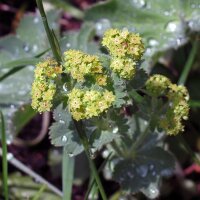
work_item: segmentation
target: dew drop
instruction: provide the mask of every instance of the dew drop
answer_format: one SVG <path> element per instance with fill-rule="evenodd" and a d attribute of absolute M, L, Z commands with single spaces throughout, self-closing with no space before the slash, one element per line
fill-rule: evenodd
<path fill-rule="evenodd" d="M 7 160 L 12 160 L 14 157 L 12 153 L 8 153 L 7 156 Z"/>
<path fill-rule="evenodd" d="M 109 154 L 109 151 L 108 150 L 104 150 L 102 153 L 102 157 L 105 158 L 107 158 Z"/>
<path fill-rule="evenodd" d="M 175 32 L 177 29 L 177 22 L 173 21 L 170 21 L 166 26 L 166 31 L 169 32 Z"/>
<path fill-rule="evenodd" d="M 127 172 L 127 174 L 131 179 L 134 178 L 134 174 L 130 173 L 132 172 Z"/>
<path fill-rule="evenodd" d="M 66 93 L 68 91 L 67 84 L 65 82 L 63 85 L 63 89 Z"/>
<path fill-rule="evenodd" d="M 113 131 L 112 131 L 115 135 L 118 131 L 118 127 L 114 127 Z"/>
<path fill-rule="evenodd" d="M 11 104 L 13 105 L 10 105 L 11 110 L 12 109 L 16 109 L 15 105 Z"/>
<path fill-rule="evenodd" d="M 67 154 L 70 156 L 68 157 L 73 157 L 75 155 L 72 153 Z"/>
<path fill-rule="evenodd" d="M 97 36 L 102 37 L 104 33 L 107 29 L 111 28 L 111 24 L 109 20 L 107 19 L 100 19 L 100 20 L 96 22 L 95 26 L 96 34 Z"/>
<path fill-rule="evenodd" d="M 156 167 L 152 164 L 149 166 L 150 170 L 152 170 Z"/>
<path fill-rule="evenodd" d="M 33 21 L 36 25 L 39 21 L 39 18 L 37 17 L 35 17 Z"/>
<path fill-rule="evenodd" d="M 66 135 L 62 136 L 61 140 L 63 141 L 61 142 L 67 142 L 68 139 Z"/>
<path fill-rule="evenodd" d="M 148 198 L 153 199 L 157 198 L 159 195 L 159 191 L 155 184 L 153 184 L 151 183 L 148 188 L 147 191 L 148 191 L 147 194 Z"/>
<path fill-rule="evenodd" d="M 149 45 L 153 47 L 154 46 L 158 46 L 159 44 L 159 42 L 158 41 L 154 39 L 150 39 L 149 41 Z"/>
<path fill-rule="evenodd" d="M 70 42 L 69 44 L 68 42 L 66 45 L 67 48 L 70 48 L 71 46 Z"/>
<path fill-rule="evenodd" d="M 170 14 L 170 12 L 169 11 L 165 11 L 164 14 L 165 16 L 169 16 Z"/>
<path fill-rule="evenodd" d="M 105 167 L 103 171 L 104 177 L 108 180 L 112 179 L 112 171 L 107 167 Z"/>
<path fill-rule="evenodd" d="M 37 52 L 38 48 L 38 46 L 37 45 L 33 45 L 33 48 L 32 49 L 34 53 Z"/>
<path fill-rule="evenodd" d="M 63 119 L 62 121 L 60 118 L 59 123 L 64 124 L 65 123 Z"/>
<path fill-rule="evenodd" d="M 156 174 L 156 172 L 154 170 L 152 173 L 152 176 L 155 176 Z"/>
<path fill-rule="evenodd" d="M 140 8 L 145 7 L 146 3 L 144 0 L 132 0 L 134 6 L 138 8 Z"/>
<path fill-rule="evenodd" d="M 142 178 L 143 176 L 143 178 L 147 176 L 148 172 L 148 167 L 146 165 L 143 165 L 139 166 L 137 169 L 136 167 L 136 171 Z"/>
<path fill-rule="evenodd" d="M 30 48 L 28 44 L 24 44 L 23 47 L 24 51 L 27 52 L 31 49 Z"/>
<path fill-rule="evenodd" d="M 173 172 L 172 171 L 171 169 L 165 169 L 161 171 L 161 176 L 167 177 L 171 176 Z"/>
<path fill-rule="evenodd" d="M 90 155 L 91 159 L 95 159 L 96 156 L 95 151 L 96 153 L 96 148 L 92 147 L 91 149 L 90 147 Z"/>
<path fill-rule="evenodd" d="M 7 146 L 8 145 L 12 144 L 13 138 L 14 137 L 10 135 L 7 139 L 6 142 Z"/>

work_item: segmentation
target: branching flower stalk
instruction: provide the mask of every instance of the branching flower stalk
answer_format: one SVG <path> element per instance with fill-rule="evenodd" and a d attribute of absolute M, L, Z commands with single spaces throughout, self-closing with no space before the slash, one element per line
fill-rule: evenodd
<path fill-rule="evenodd" d="M 91 159 L 89 153 L 89 147 L 87 139 L 87 137 L 84 133 L 84 131 L 82 128 L 82 122 L 76 122 L 74 119 L 74 123 L 77 131 L 79 135 L 89 161 L 92 172 L 93 173 L 97 184 L 101 194 L 103 200 L 107 200 L 107 198 L 104 190 L 96 168 L 95 165 Z M 36 0 L 41 15 L 43 20 L 44 25 L 51 47 L 53 54 L 58 64 L 60 64 L 62 60 L 62 57 L 61 57 L 57 47 L 58 44 L 55 43 L 54 37 L 51 31 L 50 30 L 44 9 L 41 0 Z M 54 94 L 52 96 L 52 93 L 50 97 L 52 97 Z"/>
<path fill-rule="evenodd" d="M 110 55 L 110 61 L 109 66 L 104 66 L 101 61 L 100 57 L 95 55 L 90 55 L 78 50 L 68 50 L 61 56 L 59 45 L 55 36 L 49 28 L 48 24 L 41 0 L 37 0 L 38 5 L 52 50 L 55 60 L 50 58 L 36 65 L 35 78 L 32 89 L 32 107 L 40 112 L 49 111 L 55 106 L 54 101 L 60 99 L 55 96 L 60 94 L 60 86 L 57 80 L 61 80 L 61 75 L 68 78 L 67 83 L 73 83 L 63 95 L 59 103 L 64 105 L 64 110 L 66 107 L 71 115 L 73 124 L 84 148 L 86 154 L 94 177 L 103 200 L 107 199 L 105 192 L 93 160 L 91 159 L 90 144 L 86 134 L 85 121 L 106 114 L 108 110 L 114 108 L 123 108 L 134 99 L 134 103 L 140 105 L 144 102 L 146 97 L 152 100 L 149 123 L 131 148 L 131 153 L 142 145 L 150 131 L 150 127 L 155 124 L 155 117 L 157 120 L 155 126 L 165 131 L 167 135 L 176 135 L 184 130 L 183 120 L 187 120 L 189 112 L 189 108 L 188 104 L 189 96 L 186 88 L 172 83 L 167 77 L 160 75 L 154 75 L 149 77 L 147 81 L 143 83 L 144 94 L 141 95 L 130 85 L 136 74 L 144 51 L 144 46 L 141 37 L 137 34 L 131 33 L 127 30 L 110 29 L 106 31 L 101 44 L 106 47 Z M 157 118 L 158 113 L 157 108 L 157 99 L 161 100 L 163 97 L 167 99 L 167 104 L 163 101 L 163 106 L 167 105 L 165 114 L 164 112 L 160 118 Z M 119 157 L 127 157 L 127 152 L 118 147 L 118 143 L 111 143 Z M 121 87 L 125 86 L 125 92 L 121 94 L 117 85 L 120 81 L 125 84 Z"/>

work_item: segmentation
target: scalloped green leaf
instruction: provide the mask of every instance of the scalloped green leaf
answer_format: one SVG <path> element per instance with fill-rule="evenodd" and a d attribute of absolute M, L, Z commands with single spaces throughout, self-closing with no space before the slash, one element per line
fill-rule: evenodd
<path fill-rule="evenodd" d="M 157 178 L 161 176 L 166 176 L 171 175 L 174 169 L 175 165 L 175 161 L 173 156 L 168 152 L 164 150 L 160 147 L 155 147 L 150 149 L 138 152 L 137 156 L 135 159 L 131 160 L 121 160 L 115 165 L 114 172 L 114 179 L 118 182 L 119 182 L 122 187 L 123 190 L 135 193 L 141 190 L 142 189 L 146 188 L 153 182 L 157 181 Z"/>
<path fill-rule="evenodd" d="M 62 52 L 63 52 L 69 49 L 75 49 L 83 51 L 86 53 L 86 52 L 90 54 L 95 54 L 100 52 L 99 49 L 98 44 L 92 40 L 94 37 L 94 32 L 95 34 L 94 27 L 94 23 L 89 22 L 85 22 L 81 27 L 80 31 L 71 31 L 66 33 L 62 39 L 60 43 Z"/>
<path fill-rule="evenodd" d="M 83 151 L 83 147 L 79 139 L 78 133 L 76 132 L 70 115 L 68 111 L 64 109 L 62 105 L 59 105 L 54 111 L 54 118 L 56 122 L 54 122 L 50 128 L 49 135 L 51 142 L 53 145 L 61 147 L 64 147 L 65 152 L 71 156 L 74 156 L 79 154 Z"/>
<path fill-rule="evenodd" d="M 200 26 L 199 19 L 200 15 L 199 8 L 199 3 L 195 2 L 195 0 L 191 1 L 185 0 L 170 0 L 166 3 L 165 1 L 161 0 L 156 0 L 152 2 L 145 0 L 127 0 L 126 2 L 119 0 L 110 0 L 98 3 L 87 10 L 85 16 L 85 20 L 89 21 L 102 22 L 102 30 L 104 27 L 103 21 L 106 19 L 109 20 L 113 28 L 127 28 L 131 31 L 135 32 L 140 33 L 144 40 L 146 48 L 145 56 L 150 57 L 156 53 L 170 48 L 176 48 L 186 43 L 189 37 L 188 33 L 196 31 L 200 31 Z"/>

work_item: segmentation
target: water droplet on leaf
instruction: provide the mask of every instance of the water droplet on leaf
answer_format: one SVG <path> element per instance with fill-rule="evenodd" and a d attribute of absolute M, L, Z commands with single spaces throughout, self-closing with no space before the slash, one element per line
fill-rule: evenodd
<path fill-rule="evenodd" d="M 158 46 L 159 44 L 159 42 L 158 41 L 154 39 L 150 39 L 149 41 L 149 45 L 153 47 L 154 46 Z"/>
<path fill-rule="evenodd" d="M 67 84 L 65 84 L 67 83 L 63 84 L 63 89 L 66 93 L 68 91 Z"/>
<path fill-rule="evenodd" d="M 38 46 L 37 45 L 33 45 L 33 48 L 32 49 L 34 53 L 36 53 L 38 49 Z"/>
<path fill-rule="evenodd" d="M 14 158 L 13 154 L 12 153 L 8 153 L 7 156 L 7 160 L 10 160 Z"/>
<path fill-rule="evenodd" d="M 118 127 L 114 127 L 113 131 L 112 131 L 115 135 L 118 131 Z"/>
<path fill-rule="evenodd" d="M 68 42 L 66 45 L 67 48 L 70 48 L 71 46 L 70 42 L 69 44 Z"/>
<path fill-rule="evenodd" d="M 170 21 L 166 26 L 166 31 L 169 32 L 175 32 L 177 29 L 177 22 L 173 21 Z"/>
<path fill-rule="evenodd" d="M 37 17 L 35 17 L 33 21 L 36 25 L 39 21 L 39 18 Z"/>
<path fill-rule="evenodd" d="M 152 183 L 151 183 L 148 188 L 147 191 L 148 191 L 146 195 L 149 197 L 147 198 L 153 199 L 157 198 L 159 195 L 159 191 L 156 185 Z"/>
<path fill-rule="evenodd" d="M 146 3 L 144 0 L 132 0 L 134 6 L 138 8 L 140 8 L 145 7 Z"/>
<path fill-rule="evenodd" d="M 63 141 L 61 142 L 67 142 L 68 139 L 66 135 L 62 136 L 61 140 Z"/>
<path fill-rule="evenodd" d="M 104 33 L 107 29 L 111 28 L 111 24 L 109 20 L 107 19 L 100 19 L 100 20 L 96 22 L 95 26 L 96 34 L 97 36 L 102 37 Z"/>
<path fill-rule="evenodd" d="M 105 158 L 107 158 L 109 154 L 109 151 L 108 150 L 104 150 L 102 153 L 102 157 Z"/>
<path fill-rule="evenodd" d="M 62 121 L 60 118 L 59 123 L 64 124 L 65 123 L 63 119 Z"/>
<path fill-rule="evenodd" d="M 148 167 L 146 165 L 143 165 L 139 166 L 137 169 L 136 167 L 136 171 L 138 174 L 139 175 L 144 178 L 145 177 L 147 176 L 148 172 Z"/>
<path fill-rule="evenodd" d="M 68 157 L 73 157 L 75 155 L 72 153 L 67 154 L 70 156 Z"/>
<path fill-rule="evenodd" d="M 152 164 L 149 166 L 150 170 L 152 170 L 156 167 Z"/>
<path fill-rule="evenodd" d="M 31 49 L 30 48 L 28 44 L 25 44 L 23 47 L 24 51 L 27 52 Z"/>
<path fill-rule="evenodd" d="M 127 173 L 127 174 L 131 179 L 134 178 L 134 174 L 133 174 L 130 172 Z"/>

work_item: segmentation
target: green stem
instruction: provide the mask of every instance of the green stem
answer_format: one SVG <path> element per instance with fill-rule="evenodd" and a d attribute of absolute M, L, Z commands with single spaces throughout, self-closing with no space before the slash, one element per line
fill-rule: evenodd
<path fill-rule="evenodd" d="M 198 100 L 190 100 L 189 103 L 190 107 L 196 108 L 200 108 L 200 101 Z"/>
<path fill-rule="evenodd" d="M 150 129 L 151 120 L 143 132 L 138 139 L 137 141 L 136 139 L 136 141 L 131 148 L 131 150 L 129 151 L 132 155 L 132 152 L 140 146 L 146 138 L 149 132 L 149 127 Z"/>
<path fill-rule="evenodd" d="M 130 90 L 132 91 L 128 94 L 138 103 L 141 103 L 143 101 L 143 97 L 135 90 Z"/>
<path fill-rule="evenodd" d="M 63 190 L 63 200 L 70 200 L 73 198 L 71 197 L 72 191 L 73 182 L 74 172 L 74 165 L 75 161 L 74 158 L 70 158 L 69 156 L 65 154 L 64 150 L 63 151 L 62 169 L 62 174 Z"/>
<path fill-rule="evenodd" d="M 102 197 L 103 200 L 107 200 L 106 194 L 105 192 L 102 184 L 97 170 L 95 165 L 93 161 L 90 157 L 90 151 L 89 144 L 84 128 L 82 121 L 79 121 L 73 120 L 75 125 L 75 127 L 79 135 L 80 139 L 82 143 L 87 157 L 89 162 L 90 167 L 92 171 L 94 177 L 98 186 L 98 188 Z"/>
<path fill-rule="evenodd" d="M 199 165 L 200 165 L 200 161 L 198 157 L 197 155 L 196 157 L 196 155 L 192 150 L 185 140 L 181 135 L 179 135 L 177 136 L 179 141 L 180 141 L 183 146 L 184 150 L 191 155 L 193 161 Z"/>
<path fill-rule="evenodd" d="M 95 180 L 93 176 L 92 175 L 92 179 L 91 180 L 86 194 L 84 200 L 87 200 L 89 195 L 92 188 L 95 184 Z M 105 166 L 108 161 L 112 155 L 112 153 L 110 153 L 106 159 L 105 161 L 104 159 L 104 161 L 101 165 L 98 170 L 98 172 L 102 171 L 102 170 Z"/>
<path fill-rule="evenodd" d="M 193 45 L 193 46 L 188 59 L 186 63 L 179 79 L 178 84 L 184 85 L 187 79 L 189 73 L 191 69 L 193 62 L 195 58 L 196 53 L 198 48 L 198 42 L 195 42 Z"/>
<path fill-rule="evenodd" d="M 44 191 L 45 191 L 46 187 L 46 185 L 42 185 L 38 192 L 36 194 L 33 198 L 32 200 L 38 200 L 41 196 Z"/>
<path fill-rule="evenodd" d="M 60 65 L 62 61 L 61 56 L 61 54 L 57 46 L 56 45 L 54 38 L 54 35 L 53 35 L 51 30 L 50 30 L 48 22 L 44 9 L 42 2 L 42 0 L 36 0 L 37 5 L 41 15 L 44 27 L 49 41 L 52 51 L 53 54 L 56 60 Z"/>
<path fill-rule="evenodd" d="M 8 179 L 8 171 L 7 154 L 7 146 L 6 141 L 5 126 L 4 117 L 2 112 L 0 110 L 1 120 L 1 135 L 2 151 L 2 163 L 3 179 L 3 187 L 5 198 L 5 200 L 8 200 L 8 181 L 7 183 Z"/>
<path fill-rule="evenodd" d="M 123 157 L 123 153 L 119 147 L 119 145 L 117 145 L 117 144 L 114 139 L 111 143 L 112 147 L 120 157 Z"/>

